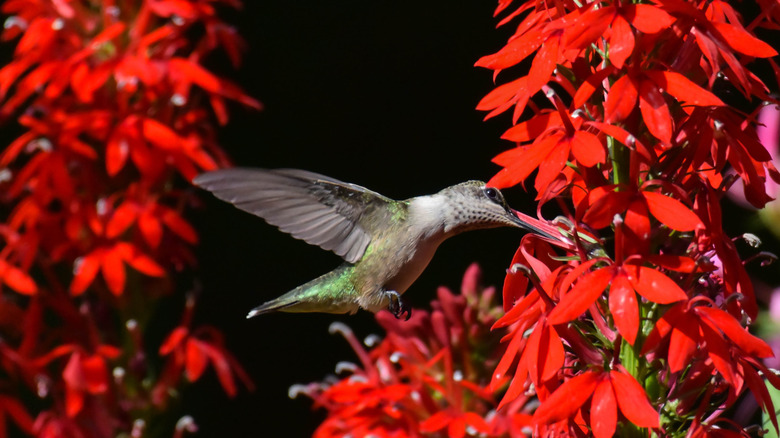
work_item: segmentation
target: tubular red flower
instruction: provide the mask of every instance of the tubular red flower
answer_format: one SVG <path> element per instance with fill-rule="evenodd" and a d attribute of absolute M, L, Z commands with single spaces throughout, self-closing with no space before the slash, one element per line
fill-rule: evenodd
<path fill-rule="evenodd" d="M 774 418 L 765 387 L 757 381 L 754 363 L 771 353 L 767 345 L 744 329 L 745 316 L 755 318 L 757 310 L 753 289 L 736 248 L 723 230 L 719 201 L 729 184 L 722 174 L 728 164 L 745 183 L 746 199 L 758 207 L 769 201 L 764 182 L 780 178 L 764 146 L 756 140 L 753 117 L 745 117 L 713 93 L 714 80 L 725 74 L 729 83 L 749 99 L 771 100 L 763 83 L 746 68 L 749 60 L 777 56 L 777 52 L 752 32 L 760 26 L 772 27 L 778 11 L 764 13 L 746 27 L 739 13 L 725 2 L 661 0 L 652 4 L 622 4 L 616 2 L 540 3 L 500 0 L 496 13 L 512 9 L 500 23 L 516 22 L 515 32 L 503 49 L 476 62 L 498 74 L 532 57 L 530 72 L 521 78 L 508 77 L 483 99 L 477 107 L 493 117 L 514 107 L 513 124 L 502 137 L 517 144 L 493 160 L 501 167 L 490 183 L 503 188 L 523 183 L 535 174 L 534 186 L 543 202 L 555 198 L 562 205 L 569 196 L 575 209 L 573 229 L 590 229 L 596 233 L 577 253 L 568 248 L 536 247 L 536 253 L 522 252 L 535 237 L 524 237 L 504 284 L 504 314 L 495 327 L 510 327 L 507 349 L 494 375 L 494 386 L 509 379 L 506 374 L 516 370 L 501 404 L 532 392 L 543 402 L 533 417 L 534 433 L 570 432 L 585 426 L 597 436 L 612 436 L 619 427 L 658 428 L 658 410 L 662 403 L 676 403 L 664 426 L 666 434 L 686 430 L 692 414 L 708 419 L 706 431 L 747 386 Z M 562 359 L 551 344 L 538 342 L 547 329 L 559 336 L 566 348 Z M 656 396 L 640 410 L 629 409 L 629 398 L 642 398 L 651 390 Z M 530 106 L 527 102 L 544 89 L 552 105 Z M 530 372 L 527 359 L 540 367 L 555 364 L 558 369 Z M 622 385 L 606 383 L 625 378 L 634 383 Z M 632 397 L 617 388 L 631 388 Z M 659 373 L 664 380 L 646 378 Z M 618 405 L 626 419 L 616 416 Z"/>
<path fill-rule="evenodd" d="M 226 99 L 257 109 L 260 104 L 229 81 L 206 70 L 200 63 L 213 50 L 225 49 L 234 64 L 239 62 L 241 41 L 231 27 L 217 17 L 217 5 L 241 6 L 236 0 L 107 1 L 11 0 L 0 2 L 4 17 L 9 17 L 2 34 L 3 41 L 17 40 L 12 61 L 0 68 L 0 119 L 16 119 L 23 132 L 0 153 L 1 184 L 10 215 L 0 227 L 0 281 L 14 291 L 0 294 L 0 315 L 19 310 L 21 334 L 0 332 L 0 364 L 8 376 L 24 375 L 22 390 L 32 391 L 52 406 L 31 424 L 13 400 L 0 400 L 0 437 L 5 435 L 3 408 L 22 429 L 43 436 L 98 436 L 130 435 L 134 416 L 151 417 L 162 411 L 163 396 L 142 386 L 152 381 L 166 392 L 180 383 L 183 372 L 193 381 L 200 377 L 206 364 L 212 364 L 226 393 L 236 393 L 235 373 L 250 387 L 214 329 L 195 328 L 182 339 L 167 341 L 173 357 L 181 353 L 187 362 L 158 378 L 150 366 L 142 341 L 147 318 L 128 319 L 128 306 L 151 310 L 161 297 L 174 289 L 170 274 L 193 262 L 191 252 L 199 237 L 183 215 L 186 193 L 172 189 L 177 174 L 188 181 L 197 173 L 228 164 L 215 139 L 215 125 L 227 123 Z M 104 337 L 127 347 L 121 354 L 103 345 Z M 32 297 L 19 306 L 13 292 Z M 67 354 L 68 360 L 52 360 Z"/>

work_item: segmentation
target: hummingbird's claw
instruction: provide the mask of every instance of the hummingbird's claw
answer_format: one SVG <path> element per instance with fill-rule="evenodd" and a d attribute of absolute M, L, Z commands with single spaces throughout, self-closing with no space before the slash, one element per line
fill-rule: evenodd
<path fill-rule="evenodd" d="M 406 313 L 405 321 L 408 321 L 410 319 L 412 312 L 412 308 L 408 305 L 401 299 L 401 296 L 398 292 L 390 290 L 392 291 L 386 291 L 385 293 L 389 300 L 388 311 L 394 315 L 398 320 Z"/>

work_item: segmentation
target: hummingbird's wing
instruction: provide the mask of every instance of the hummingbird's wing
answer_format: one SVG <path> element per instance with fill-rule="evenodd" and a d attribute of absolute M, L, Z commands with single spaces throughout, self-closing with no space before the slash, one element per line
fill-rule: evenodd
<path fill-rule="evenodd" d="M 360 186 L 344 182 L 312 172 L 294 169 L 261 169 L 234 168 L 214 171 L 199 175 L 193 180 L 194 184 L 211 192 L 218 198 L 231 203 L 243 210 L 261 217 L 271 224 L 299 239 L 333 252 L 344 258 L 347 262 L 354 263 L 362 257 L 371 239 L 370 235 L 361 225 L 362 219 L 373 210 L 380 209 L 396 201 Z"/>

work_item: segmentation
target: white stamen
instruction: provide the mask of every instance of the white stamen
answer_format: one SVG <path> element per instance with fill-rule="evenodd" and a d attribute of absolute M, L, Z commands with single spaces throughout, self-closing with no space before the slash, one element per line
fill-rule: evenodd
<path fill-rule="evenodd" d="M 391 354 L 389 358 L 392 363 L 398 363 L 403 356 L 404 355 L 400 352 L 395 352 Z"/>
<path fill-rule="evenodd" d="M 364 345 L 365 345 L 370 348 L 375 346 L 379 344 L 382 340 L 381 337 L 375 334 L 369 334 L 364 340 Z"/>
<path fill-rule="evenodd" d="M 133 423 L 130 436 L 133 438 L 138 438 L 142 437 L 145 429 L 146 424 L 145 420 L 141 419 L 134 419 Z"/>
<path fill-rule="evenodd" d="M 27 21 L 20 17 L 16 16 L 10 16 L 5 20 L 4 25 L 4 29 L 9 29 L 13 27 L 18 27 L 22 30 L 26 30 L 28 26 Z"/>
<path fill-rule="evenodd" d="M 178 431 L 184 430 L 192 433 L 197 432 L 198 428 L 195 422 L 193 416 L 185 415 L 178 420 L 176 424 L 175 429 Z"/>
<path fill-rule="evenodd" d="M 186 97 L 178 93 L 176 93 L 170 98 L 171 103 L 175 106 L 182 106 L 186 104 L 187 102 Z"/>
<path fill-rule="evenodd" d="M 352 373 L 354 373 L 359 370 L 358 366 L 355 364 L 351 362 L 345 361 L 341 361 L 336 364 L 335 368 L 335 372 L 336 374 L 340 374 L 344 372 L 344 371 L 348 371 Z"/>

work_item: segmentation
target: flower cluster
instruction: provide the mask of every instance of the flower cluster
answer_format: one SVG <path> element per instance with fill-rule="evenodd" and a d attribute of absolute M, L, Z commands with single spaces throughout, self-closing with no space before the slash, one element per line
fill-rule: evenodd
<path fill-rule="evenodd" d="M 500 24 L 515 23 L 517 30 L 503 49 L 476 62 L 498 74 L 532 57 L 528 74 L 498 86 L 478 104 L 491 117 L 513 109 L 513 125 L 502 137 L 518 144 L 493 160 L 503 168 L 489 183 L 503 189 L 533 178 L 540 205 L 555 199 L 566 215 L 567 254 L 562 258 L 549 244 L 533 237 L 524 238 L 503 287 L 505 314 L 496 325 L 510 330 L 506 352 L 493 377 L 492 388 L 505 387 L 504 404 L 533 392 L 541 403 L 530 421 L 536 435 L 647 435 L 650 431 L 668 436 L 739 436 L 743 429 L 720 416 L 748 389 L 778 427 L 764 379 L 780 388 L 780 379 L 760 361 L 773 354 L 768 345 L 743 328 L 757 316 L 756 298 L 736 245 L 722 230 L 720 200 L 737 177 L 743 179 L 745 198 L 758 208 L 769 201 L 764 182 L 780 182 L 780 175 L 755 133 L 755 112 L 746 115 L 714 95 L 713 88 L 732 88 L 749 100 L 771 101 L 767 87 L 745 66 L 757 58 L 773 58 L 778 52 L 753 34 L 758 27 L 776 28 L 780 13 L 763 2 L 760 15 L 746 25 L 738 11 L 725 1 L 665 0 L 643 3 L 612 1 L 577 2 L 528 2 L 501 0 L 496 14 L 507 14 Z M 734 177 L 725 176 L 729 166 L 735 170 Z"/>
<path fill-rule="evenodd" d="M 433 301 L 431 311 L 415 310 L 409 321 L 401 321 L 384 311 L 375 316 L 387 335 L 381 340 L 373 335 L 366 338 L 367 351 L 343 323 L 332 323 L 330 331 L 342 333 L 357 354 L 361 364 L 342 362 L 336 365 L 336 373 L 349 373 L 348 377 L 327 382 L 292 386 L 291 397 L 301 393 L 314 400 L 315 406 L 328 410 L 328 417 L 313 434 L 315 438 L 354 436 L 374 436 L 379 438 L 440 437 L 462 438 L 468 434 L 490 437 L 518 436 L 530 423 L 531 397 L 522 397 L 499 410 L 498 393 L 489 387 L 492 371 L 497 365 L 503 351 L 500 343 L 502 332 L 489 330 L 501 314 L 494 288 L 480 287 L 480 269 L 473 264 L 465 273 L 459 296 L 443 287 L 438 290 L 438 299 Z"/>
<path fill-rule="evenodd" d="M 215 124 L 228 122 L 227 101 L 235 101 L 257 109 L 260 105 L 233 84 L 209 72 L 201 64 L 204 57 L 218 49 L 224 51 L 235 66 L 239 63 L 242 42 L 233 28 L 218 18 L 217 10 L 222 4 L 240 8 L 238 0 L 5 0 L 0 7 L 7 17 L 1 39 L 17 41 L 12 61 L 0 69 L 0 116 L 5 122 L 15 118 L 23 130 L 0 154 L 1 197 L 8 210 L 7 218 L 0 226 L 0 280 L 7 288 L 0 296 L 0 386 L 2 394 L 35 394 L 43 400 L 44 411 L 33 415 L 21 400 L 9 395 L 0 397 L 0 420 L 8 417 L 23 431 L 45 437 L 112 437 L 121 432 L 140 434 L 181 384 L 183 376 L 194 382 L 211 363 L 228 395 L 236 393 L 235 373 L 246 380 L 215 328 L 191 328 L 192 299 L 188 301 L 184 319 L 157 351 L 143 345 L 144 331 L 160 298 L 175 290 L 174 274 L 194 264 L 191 249 L 199 237 L 182 215 L 192 196 L 173 184 L 227 163 L 215 139 Z M 6 436 L 5 421 L 0 422 L 0 436 Z M 157 369 L 162 361 L 168 361 L 159 375 Z"/>

